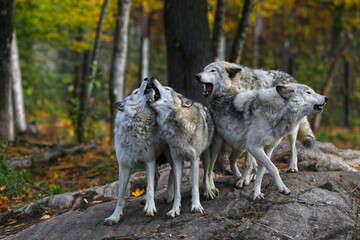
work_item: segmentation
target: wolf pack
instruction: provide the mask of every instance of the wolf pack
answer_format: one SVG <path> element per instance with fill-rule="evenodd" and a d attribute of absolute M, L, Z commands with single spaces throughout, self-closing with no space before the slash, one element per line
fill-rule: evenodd
<path fill-rule="evenodd" d="M 182 175 L 185 160 L 190 162 L 192 177 L 192 201 L 191 212 L 203 213 L 204 209 L 200 202 L 199 179 L 200 160 L 204 169 L 203 180 L 203 196 L 207 199 L 212 199 L 220 194 L 214 183 L 213 170 L 219 154 L 226 148 L 231 149 L 230 167 L 236 180 L 236 187 L 241 188 L 255 179 L 252 199 L 257 200 L 265 197 L 261 190 L 262 178 L 266 171 L 270 173 L 279 192 L 286 195 L 290 194 L 290 189 L 284 184 L 277 168 L 271 161 L 272 152 L 284 137 L 288 136 L 290 147 L 290 161 L 288 172 L 298 172 L 297 162 L 296 139 L 299 138 L 303 145 L 310 148 L 316 145 L 316 140 L 306 116 L 313 113 L 321 113 L 328 98 L 317 93 L 308 86 L 298 83 L 294 77 L 282 71 L 255 69 L 223 61 L 217 61 L 206 66 L 203 71 L 197 74 L 194 80 L 203 85 L 203 94 L 208 100 L 207 106 L 189 99 L 168 86 L 164 86 L 154 77 L 144 79 L 139 88 L 134 90 L 123 101 L 116 103 L 115 107 L 119 110 L 115 120 L 115 147 L 119 170 L 119 192 L 116 207 L 111 216 L 105 219 L 105 225 L 117 224 L 123 213 L 125 194 L 131 171 L 138 163 L 145 163 L 147 182 L 144 211 L 147 216 L 154 216 L 156 209 L 154 197 L 157 183 L 157 161 L 164 155 L 171 166 L 167 187 L 165 200 L 173 204 L 171 209 L 166 215 L 170 218 L 180 215 Z M 245 151 L 245 168 L 243 174 L 240 173 L 236 160 Z"/>

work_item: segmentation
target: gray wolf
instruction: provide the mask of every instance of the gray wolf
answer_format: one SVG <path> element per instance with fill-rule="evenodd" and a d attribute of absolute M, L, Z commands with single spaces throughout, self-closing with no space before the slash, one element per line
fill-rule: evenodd
<path fill-rule="evenodd" d="M 295 78 L 285 72 L 277 71 L 269 71 L 258 69 L 253 69 L 239 65 L 223 61 L 218 61 L 210 64 L 205 67 L 203 72 L 200 73 L 195 76 L 196 80 L 204 85 L 203 95 L 211 99 L 209 101 L 216 101 L 217 98 L 222 96 L 234 94 L 248 90 L 253 90 L 257 89 L 273 87 L 277 85 L 297 82 Z M 290 162 L 288 172 L 298 172 L 297 161 L 297 154 L 295 145 L 297 136 L 298 135 L 304 146 L 309 147 L 315 146 L 316 140 L 306 116 L 304 119 L 300 122 L 300 126 L 296 128 L 288 135 L 291 147 L 290 156 Z M 246 153 L 246 165 L 244 175 L 238 182 L 236 186 L 239 187 L 250 183 L 252 171 L 256 170 L 256 164 L 251 155 Z M 240 152 L 233 148 L 233 152 L 230 157 L 231 168 L 236 178 L 240 178 L 241 175 L 236 164 L 236 159 Z"/>
<path fill-rule="evenodd" d="M 192 189 L 192 206 L 191 211 L 202 213 L 204 210 L 200 203 L 199 186 L 199 162 L 201 157 L 204 167 L 204 194 L 208 196 L 213 196 L 218 191 L 213 183 L 212 176 L 212 166 L 209 165 L 210 161 L 210 152 L 209 147 L 212 141 L 214 130 L 214 124 L 210 112 L 206 107 L 199 103 L 193 102 L 182 95 L 175 92 L 172 88 L 163 86 L 153 77 L 148 84 L 148 89 L 146 96 L 148 100 L 148 104 L 157 112 L 157 118 L 156 120 L 161 132 L 169 146 L 171 155 L 173 172 L 175 184 L 175 191 L 173 207 L 167 214 L 168 217 L 174 217 L 180 214 L 181 198 L 180 190 L 181 184 L 181 179 L 183 160 L 191 161 L 192 177 L 193 186 Z"/>
<path fill-rule="evenodd" d="M 147 216 L 153 216 L 156 211 L 154 196 L 154 182 L 156 166 L 156 157 L 165 151 L 167 147 L 166 143 L 159 132 L 156 122 L 156 112 L 146 104 L 147 100 L 143 94 L 146 89 L 148 79 L 145 79 L 141 84 L 140 88 L 133 90 L 131 94 L 122 101 L 114 105 L 120 110 L 116 115 L 114 132 L 115 134 L 115 147 L 119 170 L 119 187 L 118 200 L 116 208 L 111 216 L 105 219 L 105 224 L 109 225 L 118 223 L 123 212 L 124 202 L 124 197 L 130 174 L 131 169 L 141 161 L 146 164 L 147 185 L 146 194 L 146 203 L 144 209 Z"/>
<path fill-rule="evenodd" d="M 211 109 L 216 127 L 216 132 L 221 138 L 214 137 L 212 148 L 212 161 L 216 161 L 216 153 L 220 150 L 223 138 L 232 149 L 238 149 L 240 152 L 247 151 L 257 160 L 259 165 L 254 186 L 253 199 L 264 198 L 264 196 L 261 192 L 261 181 L 266 168 L 275 180 L 278 191 L 284 194 L 290 194 L 290 190 L 285 185 L 281 179 L 277 168 L 270 159 L 273 149 L 276 147 L 283 137 L 291 133 L 295 130 L 306 115 L 313 113 L 320 113 L 328 98 L 315 93 L 311 88 L 305 85 L 295 83 L 291 83 L 274 87 L 248 91 L 230 95 L 217 96 L 215 101 L 210 101 L 209 108 Z"/>

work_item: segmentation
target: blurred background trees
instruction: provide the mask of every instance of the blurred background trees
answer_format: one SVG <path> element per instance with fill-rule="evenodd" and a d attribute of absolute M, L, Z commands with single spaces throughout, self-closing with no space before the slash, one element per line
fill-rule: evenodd
<path fill-rule="evenodd" d="M 25 111 L 14 108 L 21 106 L 17 98 L 21 93 L 15 91 L 12 100 L 14 120 L 17 124 L 17 132 L 25 132 L 25 127 L 19 122 L 55 123 L 66 120 L 67 138 L 54 137 L 54 142 L 82 142 L 98 136 L 110 142 L 109 134 L 113 128 L 111 124 L 115 114 L 113 104 L 121 99 L 137 86 L 144 77 L 152 75 L 191 98 L 202 101 L 200 88 L 192 77 L 214 59 L 238 62 L 242 65 L 266 69 L 279 69 L 293 74 L 298 81 L 307 84 L 330 97 L 330 101 L 322 116 L 312 117 L 313 127 L 319 130 L 320 139 L 323 128 L 347 128 L 357 129 L 360 123 L 359 109 L 360 15 L 360 3 L 356 0 L 330 0 L 314 1 L 292 0 L 243 0 L 198 0 L 194 1 L 154 0 L 109 0 L 99 41 L 99 59 L 94 66 L 94 42 L 104 0 L 39 0 L 33 1 L 17 0 L 15 14 L 15 26 L 20 63 L 20 82 L 13 76 L 13 88 L 22 84 Z M 91 74 L 95 74 L 87 100 L 83 102 L 84 82 Z M 4 84 L 1 91 L 9 94 L 8 86 Z M 354 140 L 360 142 L 360 135 L 355 132 Z M 85 122 L 78 116 L 83 113 L 87 117 Z M 81 122 L 87 123 L 81 132 Z M 5 34 L 5 28 L 1 28 L 1 34 Z M 15 64 L 11 71 L 16 74 Z M 83 110 L 82 101 L 88 110 Z"/>

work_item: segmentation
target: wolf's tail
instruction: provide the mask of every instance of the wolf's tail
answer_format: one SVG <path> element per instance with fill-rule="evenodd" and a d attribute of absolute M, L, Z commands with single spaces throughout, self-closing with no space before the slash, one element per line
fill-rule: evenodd
<path fill-rule="evenodd" d="M 317 142 L 308 120 L 307 117 L 304 117 L 300 123 L 299 128 L 298 134 L 298 138 L 302 143 L 303 146 L 307 148 L 311 148 L 315 147 Z"/>

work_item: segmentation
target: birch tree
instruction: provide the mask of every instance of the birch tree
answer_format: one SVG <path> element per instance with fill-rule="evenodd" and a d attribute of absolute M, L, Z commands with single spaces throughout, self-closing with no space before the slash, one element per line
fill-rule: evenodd
<path fill-rule="evenodd" d="M 109 92 L 110 100 L 111 126 L 110 129 L 111 142 L 113 142 L 113 136 L 114 122 L 116 111 L 114 106 L 116 102 L 121 101 L 124 97 L 124 89 L 125 73 L 127 53 L 128 37 L 128 28 L 131 3 L 131 0 L 118 0 L 118 11 L 116 16 L 115 35 L 112 57 L 111 62 L 109 83 L 110 87 L 110 94 Z"/>
<path fill-rule="evenodd" d="M 26 130 L 26 121 L 24 101 L 22 81 L 20 65 L 19 58 L 18 46 L 17 42 L 16 33 L 14 30 L 13 37 L 11 47 L 11 55 L 12 77 L 12 87 L 14 115 L 15 125 L 18 132 L 24 133 Z"/>

